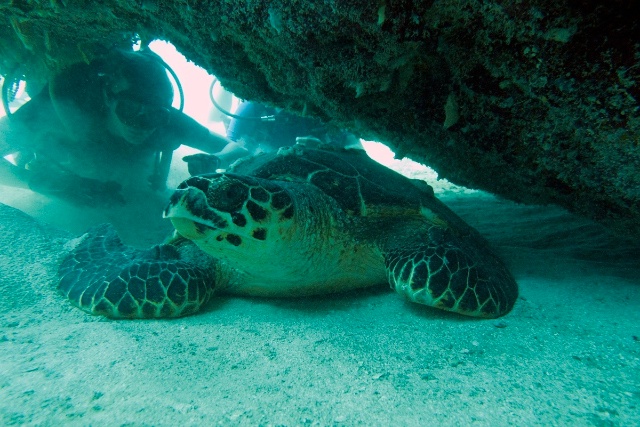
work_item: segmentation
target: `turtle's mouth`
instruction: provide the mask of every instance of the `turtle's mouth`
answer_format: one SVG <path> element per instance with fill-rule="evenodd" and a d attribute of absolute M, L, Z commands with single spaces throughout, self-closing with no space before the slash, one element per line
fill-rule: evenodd
<path fill-rule="evenodd" d="M 203 232 L 207 229 L 225 230 L 228 226 L 228 221 L 217 213 L 208 205 L 206 196 L 199 188 L 189 187 L 185 189 L 179 189 L 175 191 L 163 213 L 163 218 L 169 218 L 178 232 L 185 237 L 190 239 L 202 237 Z"/>

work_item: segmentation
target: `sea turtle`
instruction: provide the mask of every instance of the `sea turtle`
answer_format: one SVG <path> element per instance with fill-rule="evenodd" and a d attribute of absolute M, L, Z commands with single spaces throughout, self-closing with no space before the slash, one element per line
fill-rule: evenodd
<path fill-rule="evenodd" d="M 147 250 L 138 250 L 123 245 L 113 228 L 107 225 L 98 226 L 81 237 L 63 261 L 59 270 L 59 289 L 75 305 L 88 312 L 114 318 L 178 317 L 194 313 L 209 300 L 214 291 L 253 296 L 284 297 L 314 295 L 389 283 L 392 289 L 411 301 L 470 316 L 497 317 L 510 312 L 518 295 L 517 285 L 507 269 L 481 236 L 435 197 L 432 188 L 422 181 L 409 179 L 373 161 L 362 150 L 318 149 L 298 145 L 238 162 L 229 172 L 194 176 L 179 185 L 164 212 L 177 230 L 172 238 Z"/>

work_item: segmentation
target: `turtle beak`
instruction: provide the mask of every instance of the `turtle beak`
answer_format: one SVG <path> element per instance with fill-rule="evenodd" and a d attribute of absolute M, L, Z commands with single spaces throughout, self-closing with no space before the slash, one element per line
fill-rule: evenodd
<path fill-rule="evenodd" d="M 163 218 L 169 218 L 178 232 L 185 237 L 193 239 L 201 236 L 203 228 L 222 229 L 227 228 L 228 222 L 213 209 L 208 205 L 206 195 L 201 189 L 189 186 L 189 187 L 177 189 L 171 197 L 168 205 L 163 212 Z"/>
<path fill-rule="evenodd" d="M 200 204 L 204 201 L 206 202 L 204 196 L 201 191 L 198 191 L 193 188 L 189 188 L 185 189 L 178 189 L 173 193 L 167 206 L 163 212 L 163 218 L 189 217 L 193 215 L 188 207 Z"/>

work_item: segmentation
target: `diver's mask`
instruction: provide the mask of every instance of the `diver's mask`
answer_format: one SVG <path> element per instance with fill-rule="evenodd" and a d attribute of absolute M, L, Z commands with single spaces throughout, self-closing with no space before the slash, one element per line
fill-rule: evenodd
<path fill-rule="evenodd" d="M 167 124 L 170 117 L 170 112 L 169 108 L 159 106 L 145 103 L 134 100 L 127 96 L 120 93 L 115 94 L 107 92 L 107 97 L 110 102 L 115 102 L 115 113 L 118 119 L 125 125 L 129 127 L 145 130 L 149 130 L 157 128 Z"/>

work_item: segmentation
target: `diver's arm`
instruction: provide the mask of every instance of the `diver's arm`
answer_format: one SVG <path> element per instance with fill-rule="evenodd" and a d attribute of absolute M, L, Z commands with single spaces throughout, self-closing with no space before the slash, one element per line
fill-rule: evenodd
<path fill-rule="evenodd" d="M 124 204 L 125 200 L 121 192 L 121 185 L 113 181 L 101 181 L 80 176 L 54 162 L 41 159 L 29 163 L 28 176 L 29 188 L 39 193 L 57 197 L 75 203 L 88 206 L 103 205 L 119 205 Z"/>
<path fill-rule="evenodd" d="M 182 144 L 209 153 L 215 153 L 221 151 L 231 141 L 225 137 L 211 132 L 205 127 L 192 118 L 176 110 L 172 110 L 170 121 L 167 125 L 166 129 L 162 129 L 163 137 L 173 138 Z"/>
<path fill-rule="evenodd" d="M 212 153 L 219 158 L 222 164 L 221 166 L 225 166 L 225 167 L 229 165 L 239 158 L 244 157 L 250 154 L 250 152 L 239 144 L 235 142 L 231 141 L 220 151 L 216 153 Z"/>
<path fill-rule="evenodd" d="M 240 158 L 248 155 L 249 151 L 244 148 L 237 143 L 231 142 L 220 151 L 216 153 L 210 154 L 200 153 L 188 155 L 182 158 L 188 165 L 189 173 L 193 176 L 208 173 L 212 173 L 219 169 L 227 169 L 231 163 Z"/>

